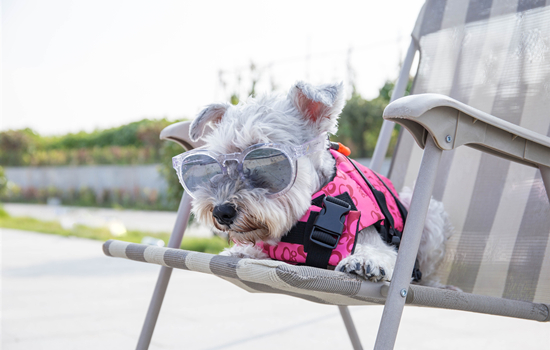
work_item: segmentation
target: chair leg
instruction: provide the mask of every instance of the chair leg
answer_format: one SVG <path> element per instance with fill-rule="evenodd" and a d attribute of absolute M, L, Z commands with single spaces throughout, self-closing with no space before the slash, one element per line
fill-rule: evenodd
<path fill-rule="evenodd" d="M 431 136 L 428 136 L 416 184 L 414 190 L 412 200 L 399 251 L 393 276 L 390 285 L 375 345 L 375 350 L 393 349 L 395 342 L 408 290 L 426 216 L 442 151 L 435 144 Z"/>
<path fill-rule="evenodd" d="M 172 272 L 172 268 L 162 266 L 159 275 L 149 307 L 141 332 L 136 349 L 139 350 L 147 350 L 149 346 L 162 304 L 170 278 Z M 169 248 L 180 248 L 184 233 L 189 219 L 191 208 L 191 197 L 186 193 L 184 193 L 178 209 L 176 222 L 173 229 L 168 245 Z"/>
<path fill-rule="evenodd" d="M 357 332 L 351 315 L 347 306 L 338 306 L 340 312 L 345 325 L 352 344 L 354 350 L 361 350 L 363 349 Z"/>
<path fill-rule="evenodd" d="M 545 186 L 546 192 L 549 199 L 550 201 L 550 167 L 540 166 L 539 169 L 541 173 L 542 179 Z"/>

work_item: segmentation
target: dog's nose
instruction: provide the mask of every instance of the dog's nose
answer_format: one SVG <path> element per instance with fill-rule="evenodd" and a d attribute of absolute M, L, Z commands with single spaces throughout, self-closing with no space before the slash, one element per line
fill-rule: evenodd
<path fill-rule="evenodd" d="M 233 222 L 236 216 L 237 212 L 234 206 L 230 204 L 226 203 L 225 204 L 219 205 L 214 207 L 213 211 L 213 215 L 220 224 L 231 225 Z"/>

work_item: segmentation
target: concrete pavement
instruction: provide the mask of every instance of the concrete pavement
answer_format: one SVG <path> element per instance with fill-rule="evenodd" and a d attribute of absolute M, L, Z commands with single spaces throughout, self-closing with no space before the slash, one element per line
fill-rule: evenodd
<path fill-rule="evenodd" d="M 158 266 L 103 256 L 101 242 L 21 231 L 1 229 L 2 269 L 2 350 L 51 349 L 103 349 L 134 349 L 156 278 Z M 250 294 L 217 277 L 175 269 L 153 340 L 151 349 L 352 349 L 336 307 L 321 305 L 282 295 Z M 410 307 L 406 307 L 397 343 L 396 349 L 550 349 L 550 324 L 455 311 Z M 382 310 L 382 306 L 350 307 L 365 349 L 372 348 Z"/>

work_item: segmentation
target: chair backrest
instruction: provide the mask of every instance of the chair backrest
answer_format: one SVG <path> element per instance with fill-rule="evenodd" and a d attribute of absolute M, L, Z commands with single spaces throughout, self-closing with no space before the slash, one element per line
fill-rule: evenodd
<path fill-rule="evenodd" d="M 550 0 L 527 0 L 428 0 L 422 10 L 412 35 L 420 50 L 419 66 L 412 90 L 415 94 L 428 92 L 444 94 L 483 111 L 541 134 L 550 136 Z M 443 283 L 459 286 L 466 292 L 526 301 L 550 303 L 550 207 L 539 170 L 483 153 L 468 147 L 461 147 L 457 150 L 443 153 L 433 196 L 444 203 L 456 232 L 448 242 L 446 257 L 438 272 Z M 397 188 L 413 187 L 423 152 L 407 132 L 402 130 L 389 175 Z"/>

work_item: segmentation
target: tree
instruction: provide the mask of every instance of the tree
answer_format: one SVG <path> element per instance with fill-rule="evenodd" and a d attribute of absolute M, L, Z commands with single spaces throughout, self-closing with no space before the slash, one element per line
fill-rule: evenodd
<path fill-rule="evenodd" d="M 176 210 L 183 195 L 184 190 L 172 165 L 172 157 L 185 152 L 184 148 L 175 142 L 171 141 L 163 141 L 164 143 L 160 153 L 160 157 L 161 163 L 159 171 L 160 173 L 165 179 L 168 185 L 166 196 L 167 202 L 167 206 Z"/>
<path fill-rule="evenodd" d="M 367 100 L 363 99 L 359 94 L 355 94 L 347 102 L 340 116 L 339 123 L 339 129 L 335 139 L 345 144 L 352 150 L 352 157 L 360 158 L 371 156 L 374 148 L 373 141 L 373 137 L 377 132 L 381 125 L 382 121 L 381 116 L 386 104 L 382 99 Z"/>
<path fill-rule="evenodd" d="M 394 86 L 394 82 L 386 81 L 383 87 L 379 88 L 379 95 L 375 98 L 371 100 L 367 100 L 361 97 L 358 93 L 354 92 L 351 98 L 347 101 L 339 119 L 339 129 L 337 134 L 334 139 L 345 144 L 350 148 L 352 152 L 351 156 L 357 158 L 371 157 L 375 147 L 380 129 L 383 121 L 382 115 L 385 108 L 389 103 Z M 390 145 L 389 152 L 393 152 L 398 134 L 397 130 L 394 131 Z M 408 81 L 407 94 L 411 87 L 412 81 Z"/>
<path fill-rule="evenodd" d="M 3 196 L 6 190 L 7 186 L 7 178 L 6 178 L 4 170 L 2 166 L 0 166 L 0 196 Z M 0 209 L 1 211 L 1 207 Z"/>
<path fill-rule="evenodd" d="M 16 165 L 14 166 L 24 165 L 24 157 L 36 147 L 37 139 L 37 135 L 32 130 L 27 128 L 28 129 L 16 130 L 11 130 L 0 132 L 0 164 L 3 165 Z"/>

